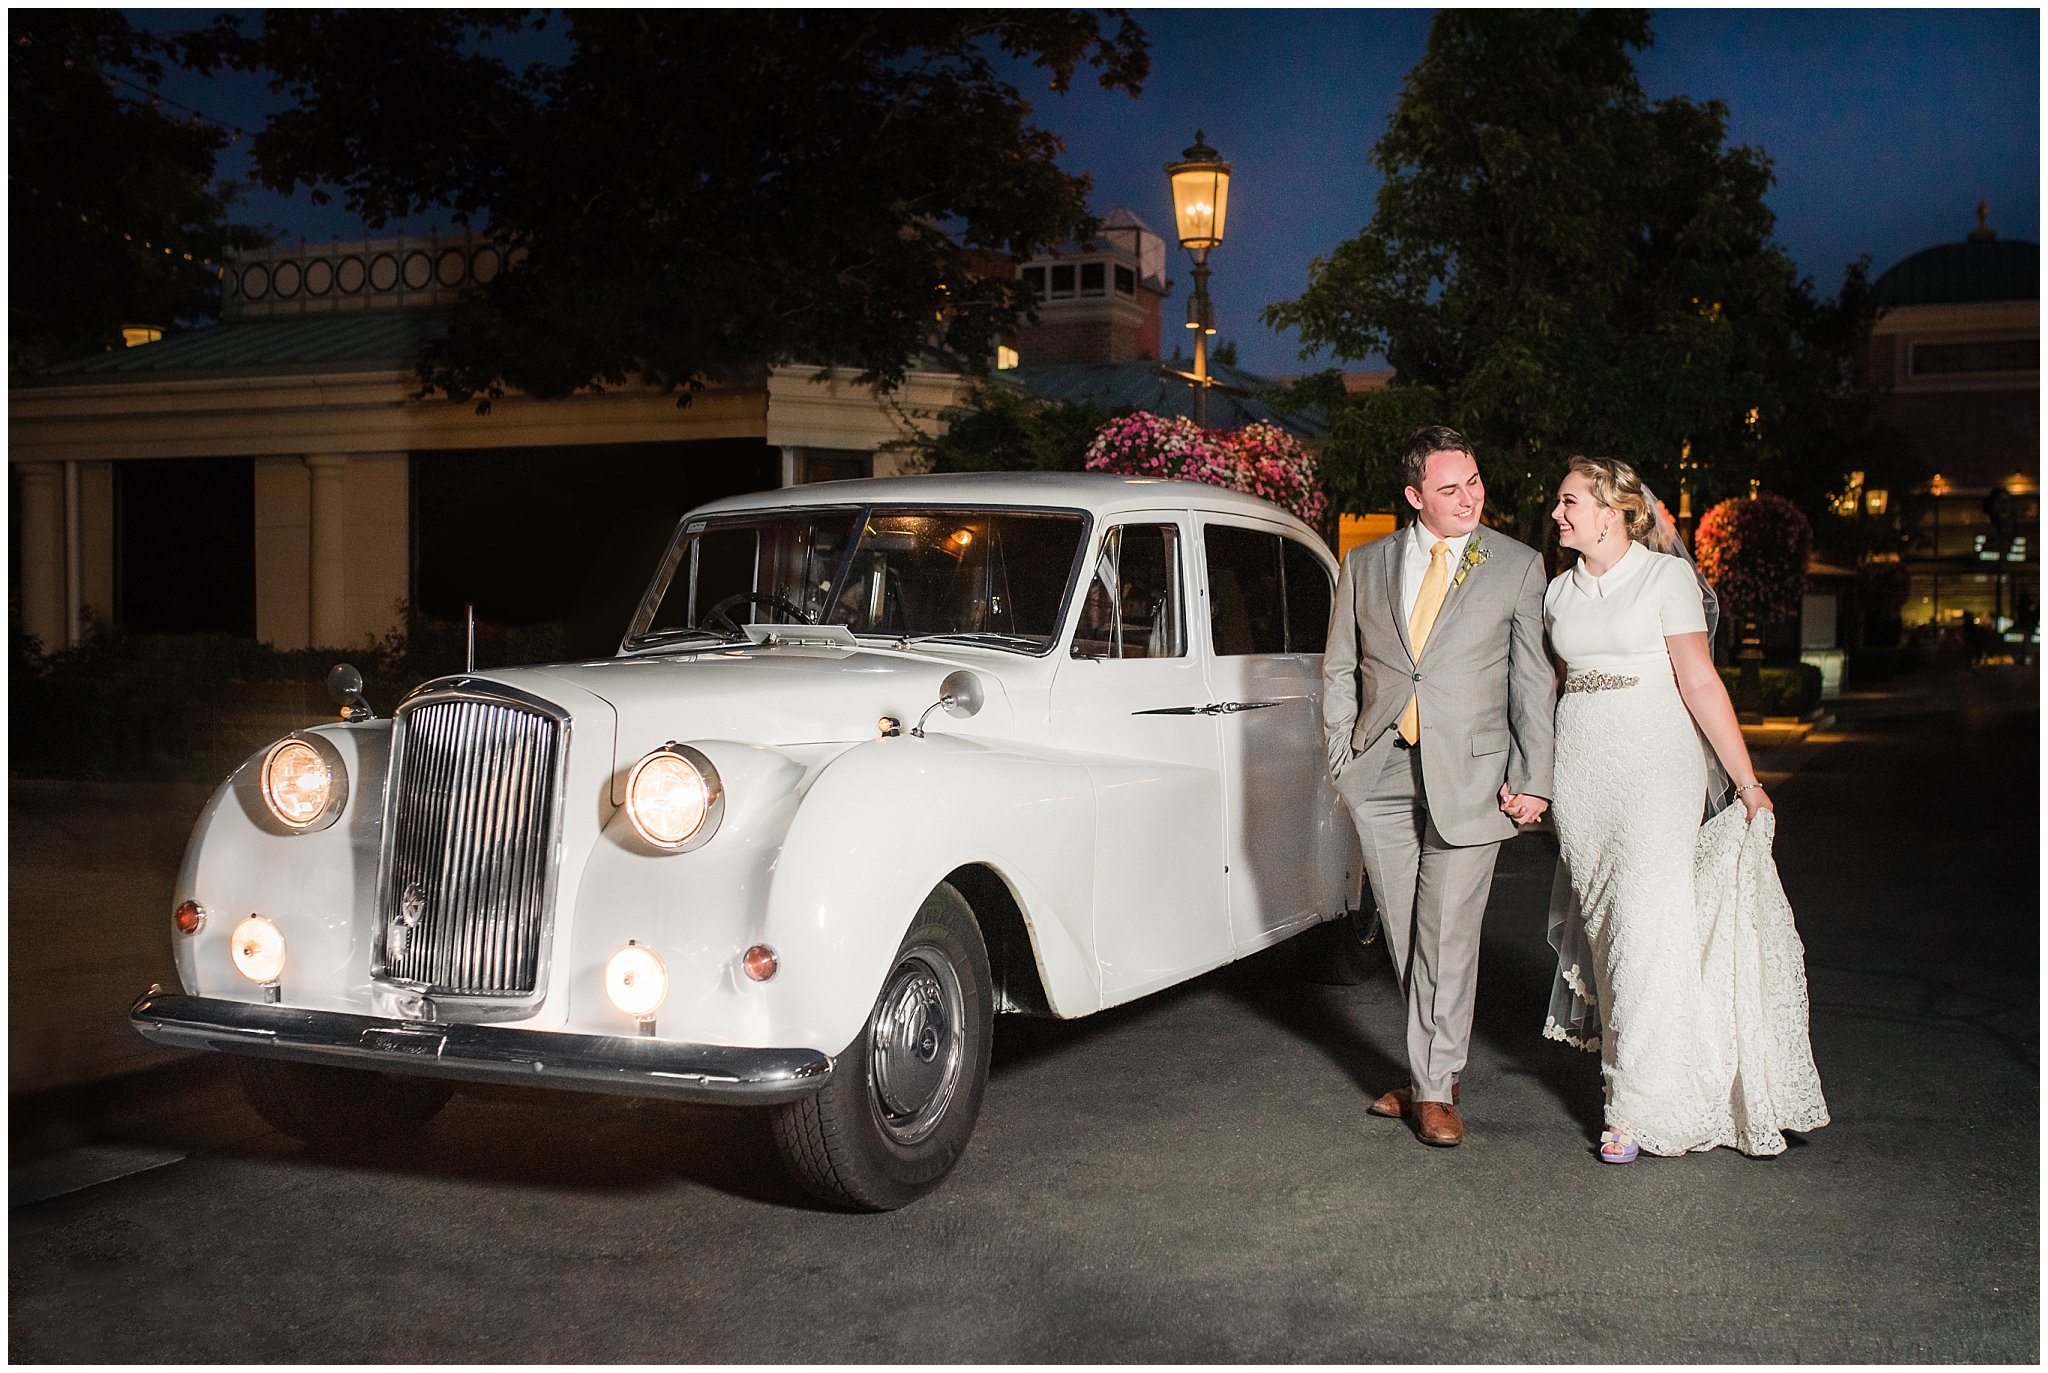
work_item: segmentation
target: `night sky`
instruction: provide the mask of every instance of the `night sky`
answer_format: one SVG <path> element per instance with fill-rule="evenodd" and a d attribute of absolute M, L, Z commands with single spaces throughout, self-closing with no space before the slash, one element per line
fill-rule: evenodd
<path fill-rule="evenodd" d="M 1777 236 L 1823 296 L 1835 293 L 1847 263 L 1868 253 L 1874 276 L 1920 248 L 1965 237 L 1981 198 L 2000 237 L 2039 242 L 2040 14 L 2035 10 L 1722 10 L 1656 11 L 1654 45 L 1636 58 L 1646 95 L 1720 99 L 1730 108 L 1730 141 L 1761 146 L 1775 162 Z M 1067 140 L 1066 168 L 1093 176 L 1098 214 L 1122 204 L 1163 232 L 1173 219 L 1163 168 L 1201 130 L 1234 168 L 1226 243 L 1211 256 L 1219 337 L 1239 341 L 1241 366 L 1264 375 L 1290 375 L 1334 360 L 1298 361 L 1296 342 L 1257 323 L 1263 305 L 1300 294 L 1311 259 L 1356 234 L 1369 218 L 1379 178 L 1366 159 L 1425 44 L 1432 11 L 1317 10 L 1146 10 L 1137 15 L 1152 40 L 1153 72 L 1138 100 L 1076 80 L 1074 92 L 1037 101 L 1037 120 Z M 273 226 L 282 239 L 362 236 L 363 228 L 339 209 L 251 192 L 236 218 Z M 256 128 L 269 97 L 247 77 L 202 81 L 177 73 L 165 93 L 225 121 Z M 129 11 L 144 26 L 163 30 L 191 22 L 198 11 Z M 1176 301 L 1186 289 L 1185 255 L 1171 252 Z M 243 142 L 223 159 L 223 174 L 244 175 Z"/>

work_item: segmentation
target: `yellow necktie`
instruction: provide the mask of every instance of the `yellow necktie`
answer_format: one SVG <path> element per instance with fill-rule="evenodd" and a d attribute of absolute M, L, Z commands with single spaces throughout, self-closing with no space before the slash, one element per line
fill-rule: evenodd
<path fill-rule="evenodd" d="M 1413 654 L 1419 660 L 1446 596 L 1448 585 L 1448 544 L 1440 540 L 1431 547 L 1430 561 L 1408 621 L 1408 632 Z M 1412 695 L 1397 724 L 1400 735 L 1412 747 L 1419 739 L 1418 700 Z"/>

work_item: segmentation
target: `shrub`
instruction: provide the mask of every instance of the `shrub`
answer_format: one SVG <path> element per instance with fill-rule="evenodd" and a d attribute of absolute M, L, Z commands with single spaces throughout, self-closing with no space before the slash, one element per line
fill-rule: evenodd
<path fill-rule="evenodd" d="M 1736 624 L 1752 618 L 1766 625 L 1796 620 L 1800 614 L 1812 537 L 1811 525 L 1797 507 L 1781 496 L 1762 495 L 1751 498 L 1725 500 L 1707 511 L 1696 529 L 1694 547 L 1699 566 L 1717 593 L 1725 615 Z"/>
<path fill-rule="evenodd" d="M 1810 664 L 1800 663 L 1787 667 L 1764 667 L 1760 671 L 1763 714 L 1767 715 L 1803 717 L 1811 713 L 1820 704 L 1823 682 L 1821 669 Z M 1718 669 L 1732 701 L 1738 701 L 1740 669 L 1725 667 Z"/>

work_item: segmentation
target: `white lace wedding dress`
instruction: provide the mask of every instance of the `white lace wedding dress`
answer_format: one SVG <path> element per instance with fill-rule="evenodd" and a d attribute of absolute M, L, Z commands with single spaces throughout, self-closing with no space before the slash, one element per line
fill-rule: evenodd
<path fill-rule="evenodd" d="M 1775 818 L 1765 813 L 1751 826 L 1735 804 L 1702 826 L 1707 774 L 1703 745 L 1677 689 L 1664 636 L 1706 630 L 1696 579 L 1682 561 L 1635 545 L 1601 578 L 1575 568 L 1553 580 L 1545 599 L 1552 649 L 1566 664 L 1567 678 L 1557 709 L 1553 814 L 1561 851 L 1550 933 L 1560 961 L 1545 1035 L 1601 1054 L 1608 1126 L 1629 1132 L 1647 1153 L 1671 1155 L 1729 1145 L 1751 1155 L 1783 1151 L 1783 1130 L 1815 1130 L 1829 1119 L 1810 1051 L 1803 951 L 1770 854 Z"/>

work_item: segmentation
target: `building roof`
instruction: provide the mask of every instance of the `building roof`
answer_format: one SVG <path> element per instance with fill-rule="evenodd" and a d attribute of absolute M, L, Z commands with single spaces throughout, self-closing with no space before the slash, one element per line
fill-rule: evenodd
<path fill-rule="evenodd" d="M 1157 415 L 1193 417 L 1193 396 L 1191 384 L 1174 373 L 1192 370 L 1191 359 L 1172 358 L 1164 360 L 1103 364 L 1078 363 L 1022 368 L 1002 374 L 1044 399 L 1065 402 L 1093 402 L 1114 410 L 1143 410 Z M 1258 397 L 1273 384 L 1259 377 L 1230 366 L 1210 363 L 1209 373 L 1214 382 L 1209 401 L 1209 422 L 1216 428 L 1233 428 L 1256 422 L 1270 422 L 1303 439 L 1320 439 L 1329 433 L 1328 417 L 1312 406 L 1283 417 Z"/>
<path fill-rule="evenodd" d="M 156 342 L 99 354 L 53 368 L 38 379 L 45 384 L 168 380 L 183 378 L 284 375 L 330 371 L 410 370 L 424 344 L 446 329 L 440 315 L 414 310 L 373 310 L 313 314 L 295 317 L 229 321 L 173 335 Z"/>
<path fill-rule="evenodd" d="M 2039 300 L 2037 243 L 1975 236 L 1969 241 L 1940 244 L 1921 251 L 1901 261 L 1881 275 L 1873 286 L 1873 300 L 1881 308 L 1927 305 L 1970 304 L 2014 300 Z"/>

